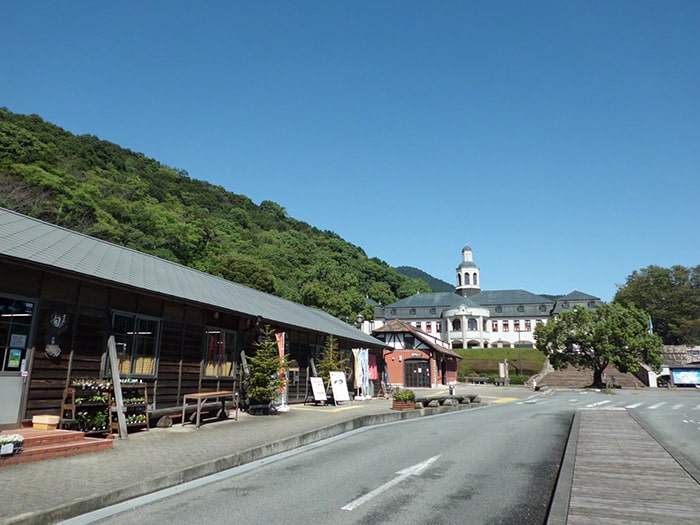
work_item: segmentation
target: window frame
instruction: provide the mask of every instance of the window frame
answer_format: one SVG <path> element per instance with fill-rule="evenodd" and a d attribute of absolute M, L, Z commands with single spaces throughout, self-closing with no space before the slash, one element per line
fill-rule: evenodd
<path fill-rule="evenodd" d="M 156 377 L 160 353 L 163 320 L 159 317 L 136 313 L 117 310 L 112 310 L 111 315 L 111 329 L 117 348 L 117 357 L 119 361 L 119 376 L 142 377 Z M 149 334 L 139 332 L 141 329 L 140 322 L 155 323 L 155 333 L 151 336 L 152 341 L 153 355 L 138 352 L 144 345 L 140 344 L 147 340 L 144 336 Z M 123 333 L 117 331 L 116 317 L 121 317 L 132 320 L 132 334 L 128 330 Z M 131 339 L 131 349 L 128 353 L 120 351 L 120 346 L 127 344 L 126 339 Z M 147 359 L 153 359 L 150 363 L 152 369 L 151 373 L 143 373 L 143 365 L 148 363 Z M 123 368 L 128 361 L 128 371 Z"/>

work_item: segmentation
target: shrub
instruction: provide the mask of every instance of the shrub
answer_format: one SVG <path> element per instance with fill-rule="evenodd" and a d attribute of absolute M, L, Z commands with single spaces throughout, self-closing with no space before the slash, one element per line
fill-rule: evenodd
<path fill-rule="evenodd" d="M 409 389 L 396 389 L 393 394 L 393 399 L 399 401 L 407 401 L 405 402 L 415 401 L 416 396 L 414 391 Z"/>

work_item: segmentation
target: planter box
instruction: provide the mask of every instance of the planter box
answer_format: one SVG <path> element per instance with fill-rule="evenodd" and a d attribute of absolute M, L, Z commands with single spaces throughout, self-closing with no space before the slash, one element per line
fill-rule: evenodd
<path fill-rule="evenodd" d="M 415 401 L 403 401 L 393 400 L 392 403 L 392 409 L 395 410 L 411 410 L 415 409 Z"/>
<path fill-rule="evenodd" d="M 32 419 L 33 428 L 39 430 L 55 430 L 57 427 L 60 419 L 59 416 L 47 415 L 35 415 Z"/>

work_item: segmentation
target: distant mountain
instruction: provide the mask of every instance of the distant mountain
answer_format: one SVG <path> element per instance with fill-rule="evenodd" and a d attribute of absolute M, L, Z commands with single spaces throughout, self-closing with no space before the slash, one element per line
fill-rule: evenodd
<path fill-rule="evenodd" d="M 410 278 L 421 280 L 428 284 L 433 292 L 455 292 L 455 286 L 445 281 L 438 279 L 419 269 L 408 266 L 400 266 L 395 269 L 403 275 Z"/>

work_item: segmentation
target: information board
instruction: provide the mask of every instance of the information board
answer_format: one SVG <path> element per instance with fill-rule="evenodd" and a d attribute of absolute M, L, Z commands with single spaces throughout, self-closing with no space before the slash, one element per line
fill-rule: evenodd
<path fill-rule="evenodd" d="M 323 383 L 323 379 L 319 377 L 312 377 L 310 378 L 314 400 L 317 401 L 327 401 L 326 391 L 325 393 L 325 387 Z"/>
<path fill-rule="evenodd" d="M 331 385 L 335 402 L 349 401 L 350 399 L 345 376 L 345 372 L 330 372 Z"/>

